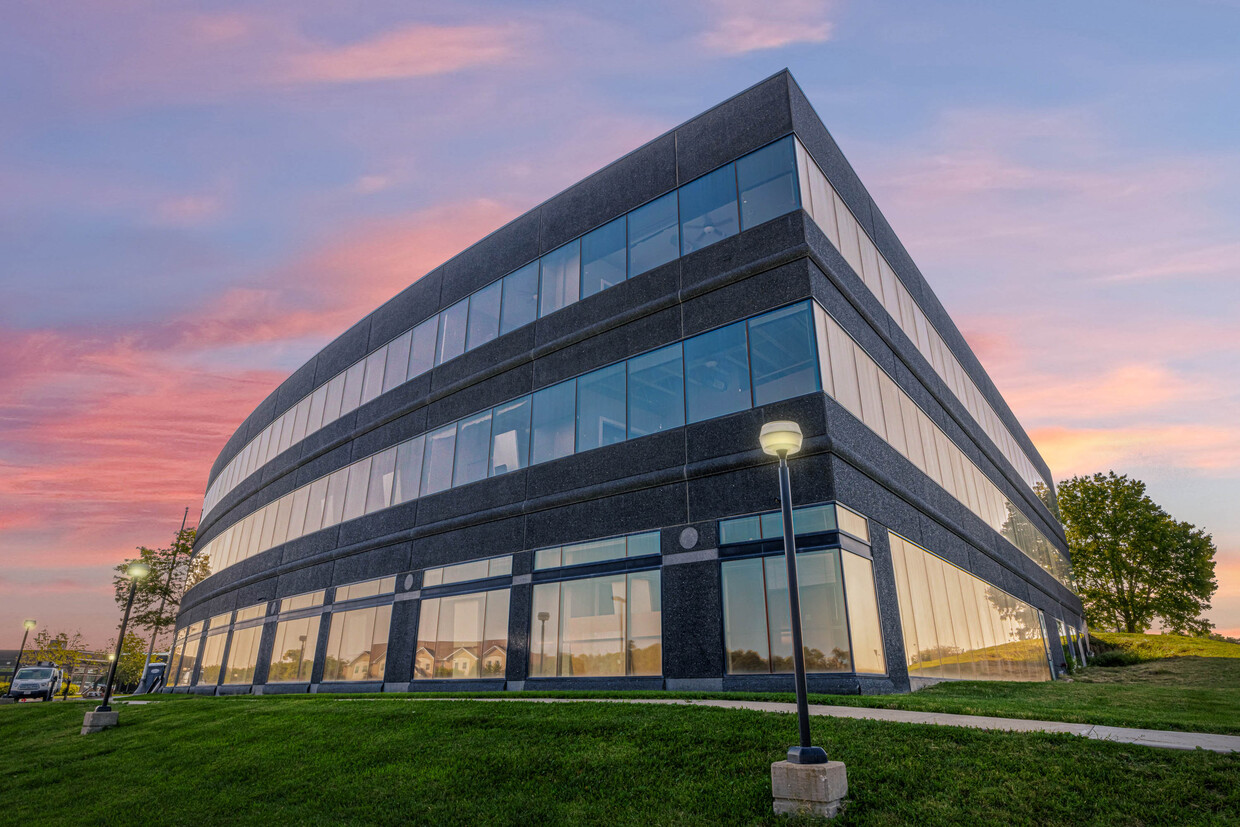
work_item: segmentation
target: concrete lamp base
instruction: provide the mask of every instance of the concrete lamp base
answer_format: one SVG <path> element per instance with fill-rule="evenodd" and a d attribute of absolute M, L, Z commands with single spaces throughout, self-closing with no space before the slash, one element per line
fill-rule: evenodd
<path fill-rule="evenodd" d="M 775 814 L 808 814 L 830 818 L 838 814 L 842 809 L 848 789 L 845 763 L 837 761 L 815 764 L 796 764 L 785 760 L 773 763 L 771 769 L 774 810 Z"/>
<path fill-rule="evenodd" d="M 84 735 L 102 731 L 107 728 L 113 727 L 118 724 L 119 715 L 119 711 L 90 711 L 85 713 L 81 734 Z"/>
<path fill-rule="evenodd" d="M 0 697 L 0 705 L 7 704 L 12 704 L 17 702 L 17 698 L 7 697 L 9 696 Z"/>

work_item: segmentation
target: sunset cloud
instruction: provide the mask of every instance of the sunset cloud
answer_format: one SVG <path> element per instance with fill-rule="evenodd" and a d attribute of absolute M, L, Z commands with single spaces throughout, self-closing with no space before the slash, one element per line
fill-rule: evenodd
<path fill-rule="evenodd" d="M 729 55 L 738 55 L 756 51 L 775 49 L 792 44 L 824 42 L 830 38 L 834 25 L 827 18 L 833 4 L 820 0 L 710 0 L 703 4 L 710 26 L 701 36 L 700 41 L 707 50 Z"/>

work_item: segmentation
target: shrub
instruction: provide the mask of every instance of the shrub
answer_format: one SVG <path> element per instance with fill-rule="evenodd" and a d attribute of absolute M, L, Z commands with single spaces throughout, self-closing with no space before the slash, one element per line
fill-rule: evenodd
<path fill-rule="evenodd" d="M 1100 667 L 1118 667 L 1135 665 L 1142 662 L 1142 658 L 1134 652 L 1122 650 L 1112 650 L 1097 653 L 1091 661 L 1089 665 Z"/>

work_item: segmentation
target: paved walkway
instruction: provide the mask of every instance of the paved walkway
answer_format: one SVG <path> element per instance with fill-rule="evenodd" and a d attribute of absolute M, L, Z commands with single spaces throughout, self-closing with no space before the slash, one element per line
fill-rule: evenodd
<path fill-rule="evenodd" d="M 1093 739 L 1142 745 L 1159 748 L 1190 750 L 1199 748 L 1220 753 L 1240 753 L 1240 736 L 1189 732 L 1154 730 L 1071 723 L 878 708 L 820 705 L 809 705 L 810 715 L 818 716 L 966 727 L 1000 731 L 1065 733 Z M 441 701 L 470 700 L 503 702 L 514 701 L 541 703 L 569 703 L 573 702 L 663 704 L 742 709 L 775 713 L 796 713 L 795 704 L 771 702 L 732 700 L 644 699 L 620 698 L 536 698 L 515 696 L 511 698 L 409 698 L 416 701 Z"/>

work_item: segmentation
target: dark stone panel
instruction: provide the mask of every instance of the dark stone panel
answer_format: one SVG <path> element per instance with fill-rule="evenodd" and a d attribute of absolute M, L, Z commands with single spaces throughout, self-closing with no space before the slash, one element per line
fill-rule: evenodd
<path fill-rule="evenodd" d="M 633 356 L 679 340 L 681 336 L 680 313 L 676 306 L 668 306 L 619 326 L 601 330 L 594 335 L 541 357 L 534 364 L 534 388 L 540 389 L 580 374 L 617 363 Z"/>
<path fill-rule="evenodd" d="M 530 392 L 533 373 L 532 363 L 526 362 L 495 376 L 465 387 L 446 397 L 431 403 L 427 411 L 426 429 L 434 429 L 463 417 L 479 413 L 500 403 L 512 400 Z"/>
<path fill-rule="evenodd" d="M 775 692 L 790 693 L 795 691 L 792 673 L 764 675 L 728 675 L 723 678 L 723 690 L 730 692 Z M 860 694 L 860 686 L 857 676 L 849 674 L 824 674 L 812 673 L 807 675 L 807 688 L 809 692 L 823 694 L 852 695 Z"/>
<path fill-rule="evenodd" d="M 280 551 L 280 564 L 286 565 L 327 553 L 338 547 L 339 526 L 334 526 L 329 528 L 316 531 L 278 547 Z"/>
<path fill-rule="evenodd" d="M 538 210 L 541 218 L 541 250 L 545 253 L 582 234 L 615 218 L 676 187 L 676 137 L 669 132 L 606 167 L 544 203 Z"/>
<path fill-rule="evenodd" d="M 384 680 L 377 681 L 346 681 L 322 682 L 318 683 L 317 692 L 321 694 L 348 694 L 371 693 L 382 693 Z"/>
<path fill-rule="evenodd" d="M 472 381 L 477 382 L 480 377 L 485 378 L 496 372 L 522 368 L 522 363 L 529 361 L 534 346 L 536 325 L 529 324 L 483 345 L 441 365 L 432 372 L 435 394 L 450 393 L 465 387 Z"/>
<path fill-rule="evenodd" d="M 632 491 L 612 496 L 547 509 L 529 514 L 526 519 L 526 548 L 538 548 L 564 543 L 647 530 L 686 522 L 685 488 L 682 482 Z"/>
<path fill-rule="evenodd" d="M 535 499 L 560 492 L 587 488 L 614 480 L 623 480 L 643 474 L 684 464 L 685 453 L 683 429 L 676 429 L 592 450 L 528 468 L 526 498 Z"/>
<path fill-rule="evenodd" d="M 750 277 L 758 272 L 771 269 L 805 255 L 805 213 L 797 210 L 682 257 L 682 289 L 685 296 L 691 297 Z"/>
<path fill-rule="evenodd" d="M 416 647 L 416 635 L 420 600 L 398 601 L 393 606 L 389 636 L 385 680 L 391 682 L 402 682 L 411 680 L 412 676 L 413 654 Z"/>
<path fill-rule="evenodd" d="M 277 391 L 276 413 L 281 414 L 292 408 L 303 398 L 314 390 L 316 386 L 314 381 L 317 356 L 299 368 L 287 379 L 280 386 Z"/>
<path fill-rule="evenodd" d="M 317 358 L 314 383 L 316 387 L 325 383 L 336 375 L 367 355 L 370 349 L 369 345 L 371 325 L 371 317 L 367 316 L 355 324 L 321 351 Z"/>
<path fill-rule="evenodd" d="M 335 420 L 306 437 L 300 444 L 300 456 L 303 462 L 315 458 L 324 451 L 342 440 L 349 438 L 356 430 L 356 420 L 357 414 L 356 409 Z M 298 476 L 299 480 L 304 478 L 303 474 L 299 472 Z"/>
<path fill-rule="evenodd" d="M 1001 565 L 990 556 L 976 549 L 970 548 L 968 555 L 968 563 L 966 567 L 970 572 L 992 584 L 996 584 L 1000 577 Z"/>
<path fill-rule="evenodd" d="M 517 552 L 527 547 L 525 543 L 525 518 L 518 516 L 480 524 L 462 527 L 451 531 L 428 535 L 414 541 L 410 567 L 419 569 L 455 563 L 487 556 L 493 556 Z"/>
<path fill-rule="evenodd" d="M 510 591 L 510 612 L 508 630 L 509 643 L 506 664 L 506 680 L 524 680 L 529 672 L 531 618 L 532 606 L 532 584 L 515 584 Z"/>
<path fill-rule="evenodd" d="M 878 476 L 860 471 L 848 462 L 838 461 L 834 466 L 835 495 L 839 502 L 868 517 L 873 517 L 896 532 L 906 536 L 918 530 L 919 512 L 886 486 L 886 481 L 893 478 L 884 475 Z M 882 451 L 876 450 L 865 458 L 872 460 L 881 467 L 884 454 L 894 455 L 894 458 L 906 462 L 885 444 Z"/>
<path fill-rule="evenodd" d="M 757 315 L 765 311 L 808 298 L 810 293 L 807 267 L 802 260 L 757 274 L 686 301 L 683 305 L 685 337 L 690 337 L 707 330 Z"/>
<path fill-rule="evenodd" d="M 276 578 L 270 578 L 242 587 L 235 592 L 235 608 L 246 608 L 262 602 L 268 602 L 275 598 Z"/>
<path fill-rule="evenodd" d="M 425 432 L 427 428 L 428 407 L 420 407 L 358 436 L 351 444 L 351 459 L 355 461 L 379 452 L 387 448 L 405 441 Z"/>
<path fill-rule="evenodd" d="M 220 685 L 217 689 L 216 694 L 220 696 L 250 694 L 252 687 L 249 685 Z"/>
<path fill-rule="evenodd" d="M 310 683 L 275 683 L 263 685 L 262 695 L 274 695 L 305 694 L 309 692 Z"/>
<path fill-rule="evenodd" d="M 864 319 L 870 326 L 891 336 L 900 329 L 879 300 L 812 220 L 806 219 L 805 238 L 810 251 L 811 291 L 827 311 L 838 320 L 842 316 Z"/>
<path fill-rule="evenodd" d="M 264 503 L 269 502 L 274 498 L 268 493 L 273 489 L 279 489 L 279 493 L 273 496 L 277 497 L 293 489 L 296 477 L 295 470 L 302 463 L 297 449 L 291 449 L 283 452 L 266 465 L 261 472 L 261 488 L 254 497 L 254 501 Z"/>
<path fill-rule="evenodd" d="M 969 568 L 971 547 L 955 533 L 942 525 L 937 521 L 923 515 L 919 533 L 920 539 L 909 538 L 938 556 L 962 568 Z"/>
<path fill-rule="evenodd" d="M 252 680 L 254 685 L 261 685 L 266 683 L 268 677 L 271 658 L 276 636 L 277 622 L 268 622 L 263 625 L 263 629 L 260 639 L 257 659 L 255 667 L 255 672 Z"/>
<path fill-rule="evenodd" d="M 332 583 L 334 564 L 330 561 L 297 569 L 281 575 L 277 578 L 276 598 L 283 598 L 328 588 Z"/>
<path fill-rule="evenodd" d="M 748 152 L 761 147 L 790 132 L 793 127 L 788 97 L 789 77 L 786 72 L 781 72 L 700 115 L 676 130 L 678 181 L 682 185 Z"/>
<path fill-rule="evenodd" d="M 531 678 L 526 680 L 524 687 L 525 691 L 563 692 L 568 691 L 647 691 L 663 689 L 663 677 L 580 677 L 558 678 Z"/>
<path fill-rule="evenodd" d="M 667 566 L 662 571 L 663 673 L 668 678 L 716 677 L 724 671 L 724 657 L 720 571 L 717 560 Z"/>
<path fill-rule="evenodd" d="M 311 482 L 349 464 L 351 460 L 351 447 L 349 443 L 345 443 L 307 462 L 299 467 L 295 476 L 298 487 Z"/>
<path fill-rule="evenodd" d="M 355 432 L 360 438 L 366 436 L 366 432 L 398 417 L 411 409 L 420 400 L 414 395 L 412 388 L 406 388 L 402 386 L 379 396 L 355 410 L 356 418 Z M 354 456 L 363 456 L 366 454 L 359 453 L 355 441 Z"/>
<path fill-rule="evenodd" d="M 692 478 L 688 481 L 689 519 L 698 521 L 778 509 L 780 505 L 777 471 L 770 463 L 763 463 L 725 473 Z M 793 483 L 793 502 L 804 501 L 799 498 L 806 495 L 794 478 Z"/>
<path fill-rule="evenodd" d="M 427 525 L 475 514 L 483 517 L 487 511 L 520 502 L 525 498 L 526 471 L 522 470 L 479 481 L 420 499 L 417 517 L 417 525 Z M 519 510 L 519 506 L 508 511 Z"/>
<path fill-rule="evenodd" d="M 367 351 L 372 351 L 436 313 L 440 307 L 440 295 L 443 279 L 443 267 L 438 267 L 419 278 L 372 313 Z"/>
<path fill-rule="evenodd" d="M 444 274 L 439 307 L 445 308 L 538 257 L 539 216 L 536 209 L 515 219 L 451 259 L 443 267 Z"/>
<path fill-rule="evenodd" d="M 880 252 L 919 305 L 923 304 L 924 297 L 929 287 L 923 275 L 884 216 L 875 203 L 870 211 L 874 229 L 873 239 Z"/>
<path fill-rule="evenodd" d="M 416 525 L 417 517 L 423 507 L 417 499 L 394 507 L 387 508 L 340 524 L 337 543 L 341 548 L 366 542 L 372 539 L 386 537 L 396 532 L 412 529 Z"/>
<path fill-rule="evenodd" d="M 721 417 L 692 424 L 687 427 L 688 457 L 690 464 L 713 458 L 726 457 L 760 449 L 759 434 L 764 423 L 780 419 L 788 419 L 798 422 L 806 441 L 826 433 L 824 397 L 821 393 L 812 393 L 773 403 Z"/>

